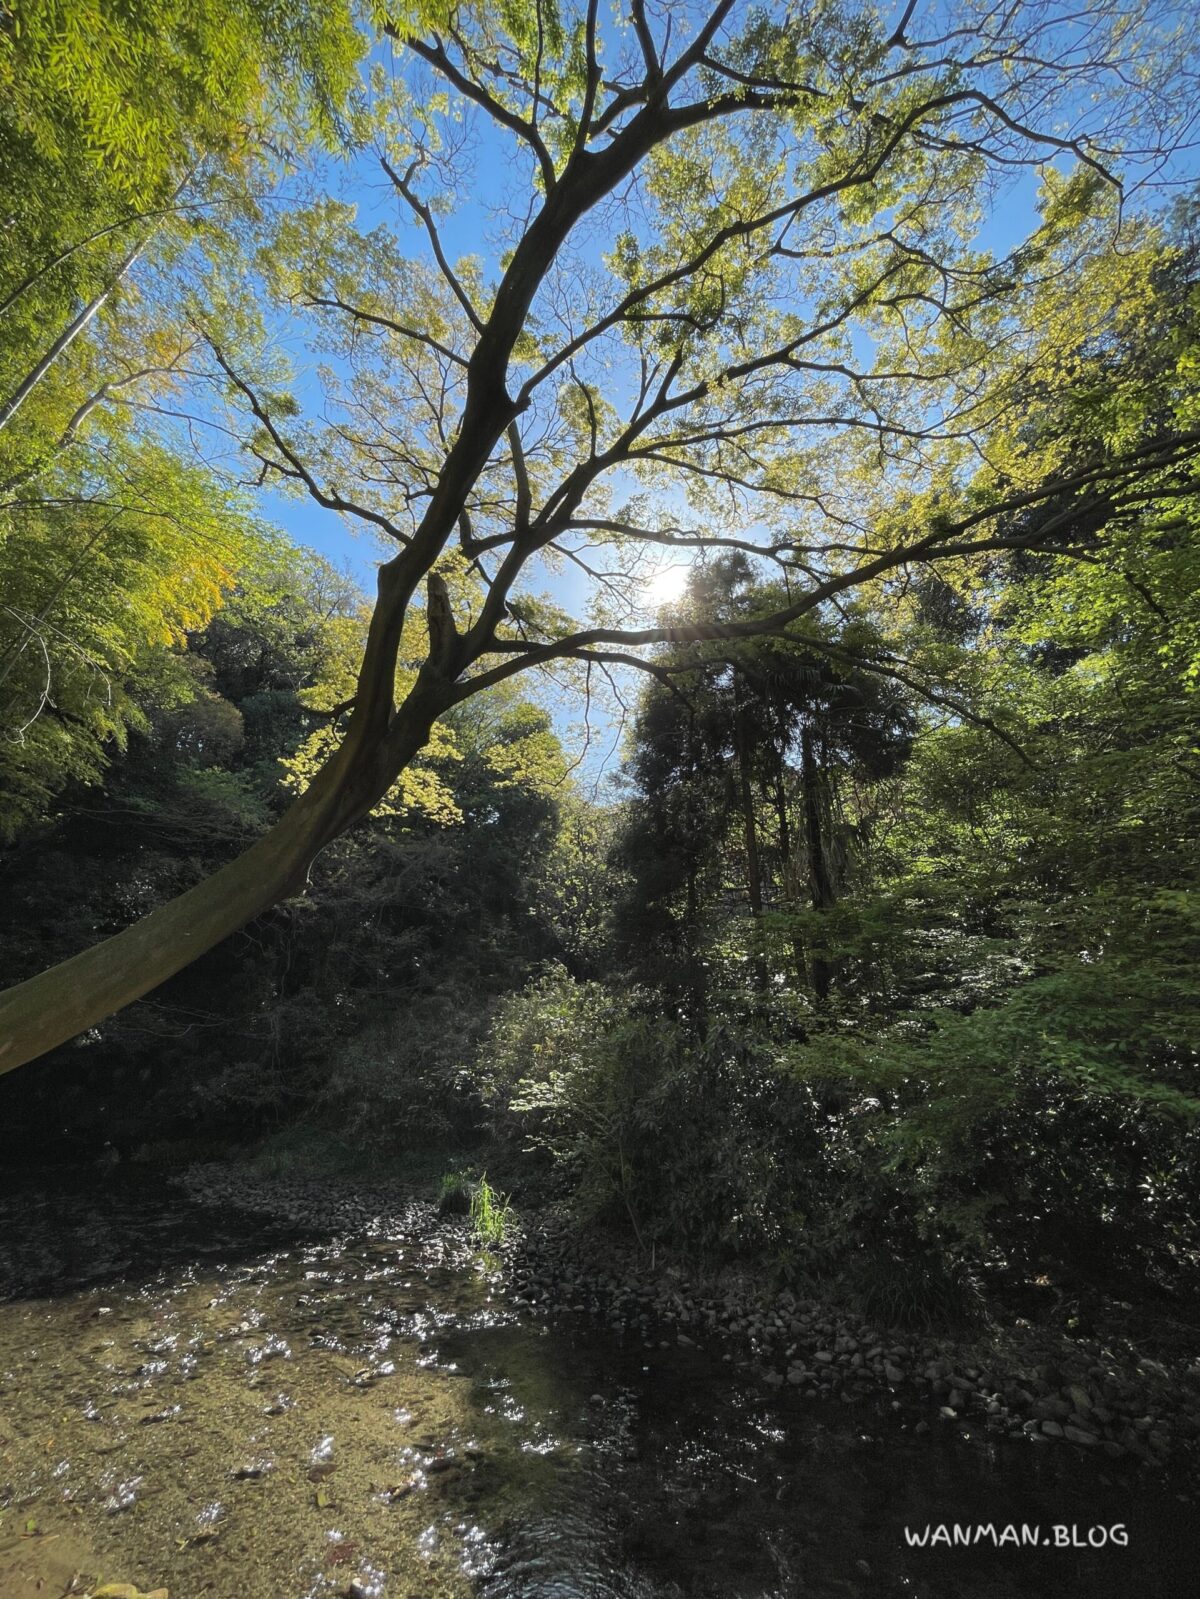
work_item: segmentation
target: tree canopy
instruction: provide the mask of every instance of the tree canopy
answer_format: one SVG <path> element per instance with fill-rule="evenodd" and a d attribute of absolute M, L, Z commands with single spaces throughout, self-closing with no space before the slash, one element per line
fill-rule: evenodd
<path fill-rule="evenodd" d="M 840 607 L 858 600 L 896 604 L 921 573 L 973 570 L 997 555 L 1074 559 L 1076 544 L 1110 573 L 1143 511 L 1190 495 L 1198 437 L 1188 363 L 1165 342 L 1160 368 L 1099 378 L 1106 349 L 1152 326 L 1165 238 L 1151 203 L 1190 136 L 1197 96 L 1184 22 L 1170 5 L 959 4 L 885 14 L 847 3 L 794 11 L 719 3 L 654 14 L 639 2 L 610 24 L 588 8 L 430 7 L 384 24 L 393 58 L 374 50 L 346 125 L 353 159 L 389 188 L 398 220 L 367 227 L 334 195 L 265 212 L 230 241 L 188 313 L 203 396 L 190 407 L 200 423 L 232 429 L 262 482 L 284 483 L 391 542 L 337 742 L 293 806 L 244 856 L 132 928 L 0 1000 L 0 1065 L 10 1069 L 135 998 L 302 883 L 313 855 L 381 801 L 454 706 L 531 668 L 566 661 L 583 682 L 620 666 L 672 675 L 647 647 L 792 634 L 813 650 Z M 648 621 L 637 585 L 659 557 L 744 552 L 775 569 L 770 602 L 749 616 Z M 278 348 L 282 317 L 324 355 L 319 398 L 290 382 Z M 582 569 L 593 587 L 589 614 L 572 617 L 537 594 L 546 567 Z M 425 648 L 414 663 L 402 658 L 423 588 Z M 497 178 L 494 196 L 471 183 L 485 147 Z M 1029 225 L 1001 225 L 1003 202 Z"/>

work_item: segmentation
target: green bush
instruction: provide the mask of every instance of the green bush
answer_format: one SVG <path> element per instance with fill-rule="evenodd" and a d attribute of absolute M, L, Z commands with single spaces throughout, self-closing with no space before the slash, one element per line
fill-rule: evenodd
<path fill-rule="evenodd" d="M 456 1215 L 470 1213 L 472 1198 L 472 1180 L 469 1173 L 459 1170 L 443 1173 L 440 1180 L 437 1207 L 440 1214 Z"/>
<path fill-rule="evenodd" d="M 913 1331 L 968 1326 L 981 1320 L 982 1299 L 978 1286 L 961 1260 L 911 1242 L 902 1253 L 895 1247 L 866 1246 L 854 1254 L 843 1279 L 859 1311 L 872 1325 L 882 1328 L 898 1327 Z"/>
<path fill-rule="evenodd" d="M 483 1049 L 498 1123 L 523 1137 L 526 1149 L 543 1151 L 568 1185 L 578 1221 L 626 1227 L 643 1247 L 665 1243 L 699 1256 L 718 1260 L 778 1246 L 801 1208 L 796 1184 L 810 1180 L 816 1155 L 811 1097 L 777 1069 L 771 1052 L 747 1032 L 727 1025 L 710 1028 L 702 1041 L 659 1011 L 651 994 L 633 988 L 617 994 L 596 983 L 575 981 L 557 965 L 502 1005 Z"/>

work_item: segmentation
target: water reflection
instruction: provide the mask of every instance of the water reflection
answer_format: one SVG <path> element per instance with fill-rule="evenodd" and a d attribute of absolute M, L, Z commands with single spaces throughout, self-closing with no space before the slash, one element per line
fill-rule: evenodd
<path fill-rule="evenodd" d="M 167 1194 L 12 1196 L 0 1223 L 26 1229 L 6 1271 L 12 1299 L 0 1309 L 0 1594 L 8 1559 L 33 1560 L 38 1537 L 83 1538 L 80 1569 L 181 1596 L 396 1599 L 845 1599 L 889 1594 L 915 1599 L 981 1599 L 1062 1593 L 1109 1599 L 1190 1592 L 1195 1547 L 1184 1490 L 1045 1449 L 968 1447 L 951 1438 L 914 1439 L 886 1402 L 820 1405 L 760 1388 L 752 1376 L 691 1346 L 643 1348 L 571 1317 L 553 1327 L 519 1318 L 457 1224 L 440 1223 L 427 1206 L 408 1205 L 350 1237 L 303 1239 L 221 1212 L 223 1252 L 212 1251 L 213 1215 Z M 902 1528 L 930 1522 L 1129 1525 L 1129 1549 L 908 1549 Z"/>

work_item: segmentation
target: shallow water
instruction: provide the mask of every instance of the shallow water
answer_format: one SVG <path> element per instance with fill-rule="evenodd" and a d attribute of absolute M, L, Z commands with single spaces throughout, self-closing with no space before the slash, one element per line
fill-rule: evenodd
<path fill-rule="evenodd" d="M 172 1599 L 327 1599 L 351 1590 L 388 1599 L 777 1599 L 893 1595 L 916 1599 L 1007 1599 L 1008 1595 L 1169 1596 L 1197 1593 L 1195 1507 L 1186 1486 L 1054 1447 L 911 1435 L 886 1402 L 817 1404 L 763 1388 L 751 1373 L 690 1347 L 648 1348 L 570 1316 L 548 1325 L 517 1313 L 461 1228 L 416 1200 L 349 1236 L 303 1237 L 254 1217 L 204 1208 L 167 1188 L 116 1181 L 0 1195 L 0 1406 L 0 1598 L 65 1593 L 74 1575 L 169 1588 Z M 903 1529 L 941 1523 L 1037 1524 L 1048 1547 L 907 1548 Z M 1127 1526 L 1128 1548 L 1056 1549 L 1052 1526 L 1088 1528 Z"/>

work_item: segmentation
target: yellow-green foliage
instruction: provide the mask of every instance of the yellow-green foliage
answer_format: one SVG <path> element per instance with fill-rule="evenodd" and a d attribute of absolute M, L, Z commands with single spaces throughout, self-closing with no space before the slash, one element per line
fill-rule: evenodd
<path fill-rule="evenodd" d="M 329 130 L 349 91 L 362 46 L 350 6 L 340 2 L 281 6 L 264 0 L 134 0 L 117 8 L 96 0 L 16 0 L 0 36 L 0 101 L 7 109 L 0 124 L 0 140 L 26 139 L 41 159 L 55 165 L 81 156 L 119 189 L 127 204 L 142 206 L 189 156 L 243 142 L 274 115 L 310 115 Z"/>
<path fill-rule="evenodd" d="M 8 838 L 43 815 L 67 781 L 94 781 L 103 770 L 112 747 L 121 748 L 130 729 L 142 725 L 145 705 L 193 698 L 196 686 L 180 671 L 175 651 L 214 615 L 251 550 L 267 538 L 238 497 L 217 487 L 205 469 L 183 464 L 168 451 L 110 428 L 102 462 L 80 459 L 56 478 L 57 495 L 0 509 L 0 770 L 3 774 L 0 834 Z M 110 492 L 92 495 L 96 480 L 88 465 L 110 472 Z"/>

